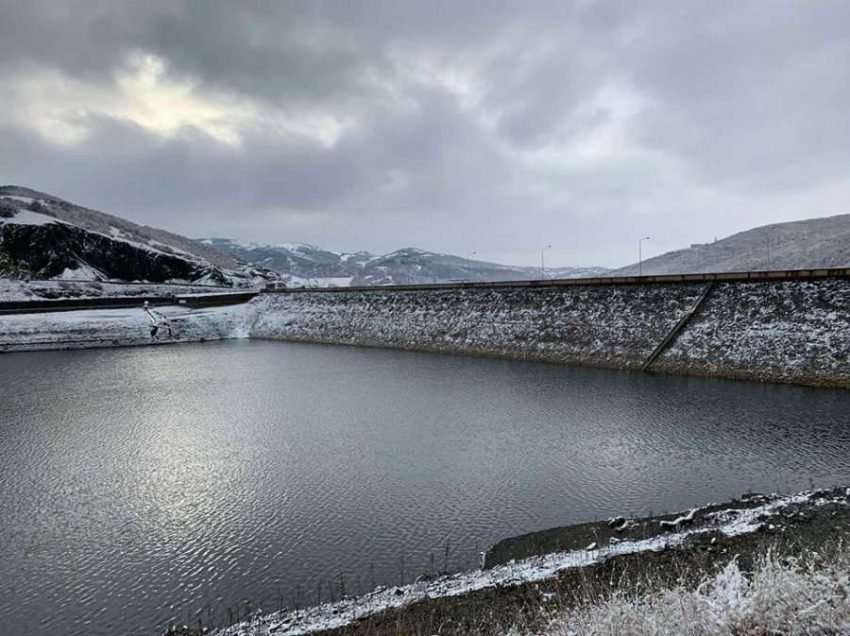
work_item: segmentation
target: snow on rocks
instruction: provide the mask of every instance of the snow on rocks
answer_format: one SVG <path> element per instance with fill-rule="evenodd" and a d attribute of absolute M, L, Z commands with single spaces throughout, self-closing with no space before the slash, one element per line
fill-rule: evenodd
<path fill-rule="evenodd" d="M 718 530 L 726 536 L 730 537 L 755 532 L 763 527 L 766 519 L 791 506 L 807 503 L 812 503 L 816 505 L 827 503 L 846 503 L 846 499 L 837 499 L 836 498 L 805 492 L 788 497 L 779 499 L 766 498 L 764 503 L 756 507 L 739 509 L 733 508 L 708 513 L 707 517 L 719 524 Z"/>
<path fill-rule="evenodd" d="M 68 268 L 64 269 L 62 273 L 54 278 L 54 280 L 75 281 L 75 280 L 90 281 L 102 281 L 108 277 L 97 269 L 86 264 L 82 263 L 75 269 Z"/>
<path fill-rule="evenodd" d="M 672 520 L 661 520 L 658 524 L 663 528 L 676 529 L 684 525 L 692 523 L 695 515 L 698 509 L 694 508 L 687 513 Z"/>
<path fill-rule="evenodd" d="M 842 279 L 825 280 L 718 284 L 710 297 L 672 345 L 653 365 L 657 370 L 702 369 L 706 372 L 734 377 L 753 377 L 766 380 L 850 385 L 850 282 Z"/>
<path fill-rule="evenodd" d="M 831 493 L 806 492 L 787 497 L 772 497 L 750 508 L 730 508 L 702 515 L 704 524 L 683 529 L 678 525 L 675 532 L 637 540 L 624 540 L 601 547 L 591 544 L 585 549 L 536 556 L 483 570 L 463 572 L 388 590 L 380 588 L 367 595 L 295 611 L 283 611 L 256 615 L 252 619 L 218 631 L 216 636 L 292 636 L 342 627 L 368 616 L 428 599 L 457 596 L 483 589 L 532 583 L 549 579 L 568 569 L 585 567 L 619 556 L 652 551 L 662 551 L 670 547 L 679 546 L 694 536 L 721 533 L 729 537 L 759 531 L 764 519 L 778 514 L 788 507 L 803 504 L 847 503 L 846 497 L 836 498 Z M 685 516 L 695 520 L 699 508 L 689 511 Z"/>

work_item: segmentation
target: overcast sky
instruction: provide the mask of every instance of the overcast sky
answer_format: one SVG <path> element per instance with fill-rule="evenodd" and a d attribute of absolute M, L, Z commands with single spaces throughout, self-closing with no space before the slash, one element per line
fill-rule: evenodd
<path fill-rule="evenodd" d="M 308 242 L 334 249 L 384 252 L 408 245 L 517 264 L 537 263 L 541 246 L 552 244 L 546 260 L 553 265 L 621 265 L 636 260 L 638 237 L 652 235 L 644 250 L 651 255 L 767 223 L 850 212 L 850 8 L 846 0 L 609 2 L 426 0 L 265 2 L 228 1 L 0 0 L 0 182 L 25 185 L 137 221 L 193 236 L 220 236 L 267 242 Z"/>

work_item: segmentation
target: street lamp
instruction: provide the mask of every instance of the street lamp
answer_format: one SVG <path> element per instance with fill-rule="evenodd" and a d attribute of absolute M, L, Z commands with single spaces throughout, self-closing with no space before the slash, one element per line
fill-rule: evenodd
<path fill-rule="evenodd" d="M 642 242 L 645 240 L 651 240 L 651 236 L 646 236 L 639 239 L 638 243 L 639 259 L 639 276 L 642 276 Z"/>
<path fill-rule="evenodd" d="M 541 279 L 545 279 L 545 272 L 544 253 L 546 249 L 551 249 L 553 245 L 545 245 L 540 252 L 540 256 L 541 268 L 540 266 Z"/>

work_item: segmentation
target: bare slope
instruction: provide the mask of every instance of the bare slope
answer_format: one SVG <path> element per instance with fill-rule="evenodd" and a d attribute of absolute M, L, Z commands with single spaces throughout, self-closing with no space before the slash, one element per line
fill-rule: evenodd
<path fill-rule="evenodd" d="M 671 252 L 643 261 L 642 273 L 646 275 L 787 269 L 798 269 L 828 267 L 845 267 L 850 265 L 850 214 L 763 226 L 739 233 L 711 243 L 693 245 L 689 248 Z M 636 275 L 640 272 L 637 263 L 611 272 L 610 275 Z"/>

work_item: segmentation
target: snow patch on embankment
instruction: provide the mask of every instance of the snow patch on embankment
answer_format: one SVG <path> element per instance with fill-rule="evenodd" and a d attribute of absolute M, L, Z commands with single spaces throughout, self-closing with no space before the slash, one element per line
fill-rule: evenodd
<path fill-rule="evenodd" d="M 256 616 L 249 620 L 216 632 L 216 636 L 292 636 L 343 627 L 363 618 L 388 610 L 401 608 L 420 601 L 461 595 L 489 588 L 515 586 L 552 579 L 564 570 L 586 567 L 619 556 L 658 551 L 682 545 L 687 540 L 698 535 L 718 533 L 731 537 L 757 532 L 774 516 L 782 513 L 784 509 L 801 504 L 822 505 L 829 503 L 847 504 L 847 499 L 828 493 L 807 492 L 791 496 L 766 498 L 758 505 L 748 508 L 731 508 L 704 515 L 707 522 L 701 525 L 639 540 L 612 542 L 608 545 L 536 556 L 488 569 L 465 572 L 395 588 L 377 590 L 364 596 L 296 611 L 280 611 Z"/>
<path fill-rule="evenodd" d="M 161 344 L 247 338 L 261 303 L 253 301 L 239 305 L 194 309 L 178 305 L 157 307 L 157 311 L 165 317 L 155 339 L 150 334 L 151 320 L 142 307 L 125 309 L 94 309 L 60 312 L 0 315 L 0 352 L 5 352 Z"/>
<path fill-rule="evenodd" d="M 52 280 L 27 280 L 0 278 L 0 302 L 74 298 L 124 297 L 141 296 L 160 296 L 196 294 L 210 294 L 212 290 L 225 290 L 229 293 L 233 293 L 234 289 L 230 287 L 215 287 L 207 285 L 176 281 L 167 283 L 113 282 L 102 280 L 102 275 L 94 269 L 81 267 L 74 269 L 67 269 L 59 276 Z"/>

